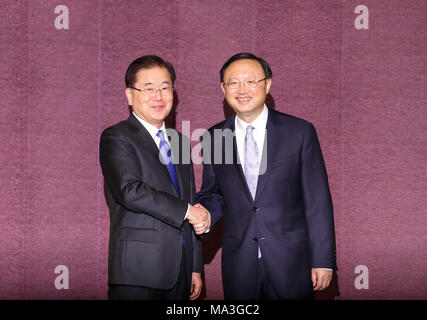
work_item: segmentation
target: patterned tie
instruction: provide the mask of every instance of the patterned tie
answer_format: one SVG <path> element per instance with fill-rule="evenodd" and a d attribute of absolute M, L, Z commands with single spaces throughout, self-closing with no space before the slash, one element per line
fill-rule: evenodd
<path fill-rule="evenodd" d="M 159 150 L 161 155 L 168 170 L 176 191 L 177 191 L 178 197 L 180 197 L 180 191 L 176 174 L 175 167 L 172 161 L 171 149 L 170 149 L 169 145 L 166 141 L 162 130 L 159 130 L 156 136 L 160 138 Z"/>
<path fill-rule="evenodd" d="M 260 161 L 259 153 L 257 145 L 252 133 L 254 129 L 253 125 L 248 125 L 246 129 L 246 133 L 244 147 L 244 173 L 246 178 L 247 184 L 251 193 L 253 199 L 255 199 L 256 189 L 257 188 L 258 176 Z"/>

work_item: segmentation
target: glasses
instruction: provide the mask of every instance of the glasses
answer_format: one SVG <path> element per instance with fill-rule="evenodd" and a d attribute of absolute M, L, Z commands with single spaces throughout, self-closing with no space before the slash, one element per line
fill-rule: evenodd
<path fill-rule="evenodd" d="M 173 91 L 173 87 L 171 86 L 164 86 L 158 89 L 150 87 L 142 89 L 139 89 L 134 87 L 130 87 L 130 88 L 138 91 L 148 96 L 155 96 L 157 93 L 158 90 L 160 92 L 162 96 L 167 96 L 171 95 Z"/>
<path fill-rule="evenodd" d="M 269 78 L 267 77 L 264 78 L 259 80 L 252 79 L 248 79 L 241 81 L 233 80 L 229 82 L 224 82 L 227 87 L 232 90 L 238 89 L 240 86 L 242 82 L 246 88 L 255 88 L 258 84 L 258 83 L 267 79 Z"/>

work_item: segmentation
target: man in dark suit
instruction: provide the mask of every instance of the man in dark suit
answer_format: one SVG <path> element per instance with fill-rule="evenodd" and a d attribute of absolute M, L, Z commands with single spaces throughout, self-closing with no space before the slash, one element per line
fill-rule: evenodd
<path fill-rule="evenodd" d="M 100 140 L 100 162 L 107 187 L 106 194 L 110 210 L 109 271 L 108 276 L 109 290 L 108 295 L 110 299 L 196 299 L 201 292 L 203 266 L 200 240 L 194 235 L 203 233 L 210 226 L 210 218 L 208 212 L 199 206 L 195 208 L 195 187 L 193 169 L 190 157 L 189 141 L 174 130 L 166 130 L 164 121 L 172 109 L 173 101 L 173 84 L 175 80 L 175 72 L 173 66 L 156 56 L 143 56 L 132 62 L 128 67 L 125 78 L 127 100 L 133 111 L 127 120 L 118 123 L 104 130 Z"/>
<path fill-rule="evenodd" d="M 272 82 L 272 72 L 266 61 L 249 53 L 239 53 L 230 58 L 221 69 L 221 86 L 227 101 L 236 115 L 212 127 L 202 138 L 204 165 L 202 186 L 197 199 L 210 212 L 213 225 L 223 218 L 224 222 L 222 249 L 222 278 L 225 299 L 313 299 L 315 290 L 322 290 L 329 285 L 333 271 L 336 267 L 333 210 L 327 175 L 320 146 L 315 129 L 309 122 L 268 108 L 264 103 Z"/>

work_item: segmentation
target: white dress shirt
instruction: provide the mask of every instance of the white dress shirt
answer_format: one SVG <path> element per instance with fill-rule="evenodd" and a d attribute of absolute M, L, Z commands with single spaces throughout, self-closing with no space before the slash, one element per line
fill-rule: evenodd
<path fill-rule="evenodd" d="M 263 149 L 266 131 L 266 127 L 268 115 L 268 108 L 264 103 L 264 108 L 260 114 L 252 123 L 248 123 L 243 120 L 236 115 L 235 120 L 235 128 L 236 142 L 239 159 L 243 170 L 244 166 L 244 144 L 246 133 L 246 129 L 248 125 L 251 125 L 255 128 L 252 132 L 254 138 L 257 145 L 260 157 L 262 156 Z M 262 159 L 259 159 L 260 164 Z"/>
<path fill-rule="evenodd" d="M 168 136 L 166 130 L 165 123 L 163 122 L 161 127 L 160 129 L 154 126 L 141 118 L 134 112 L 132 113 L 145 128 L 149 133 L 155 142 L 158 148 L 159 148 L 160 143 L 160 139 L 157 135 L 158 131 L 162 129 L 163 133 L 165 139 L 168 144 L 170 144 Z"/>

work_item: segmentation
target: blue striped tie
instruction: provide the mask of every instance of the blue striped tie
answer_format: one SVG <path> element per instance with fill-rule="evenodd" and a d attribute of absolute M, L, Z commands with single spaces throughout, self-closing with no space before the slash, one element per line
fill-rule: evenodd
<path fill-rule="evenodd" d="M 170 149 L 169 145 L 166 141 L 162 130 L 159 130 L 156 136 L 160 138 L 159 150 L 161 155 L 168 170 L 173 183 L 177 192 L 179 199 L 180 197 L 180 191 L 177 178 L 176 173 L 175 167 L 172 161 L 171 149 Z"/>

